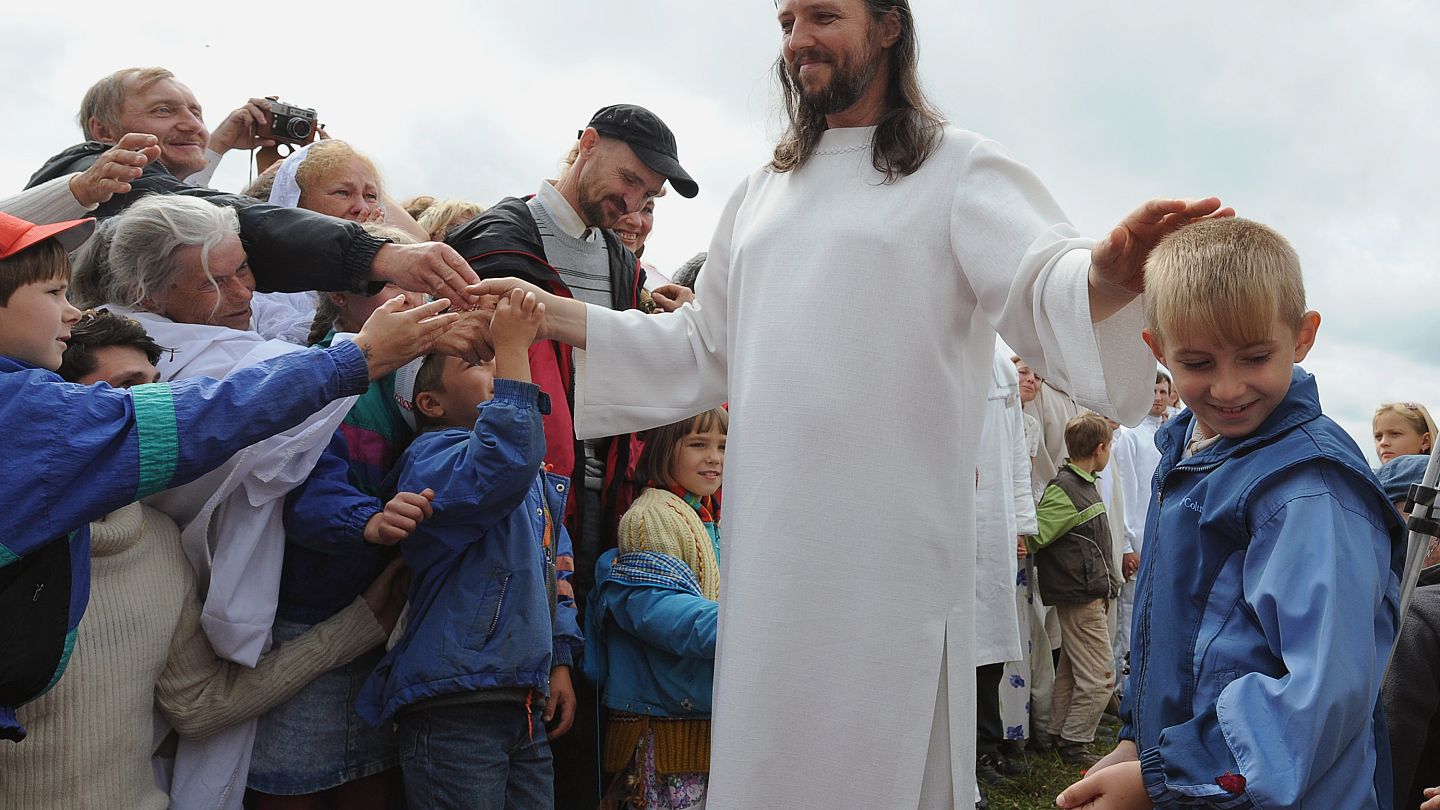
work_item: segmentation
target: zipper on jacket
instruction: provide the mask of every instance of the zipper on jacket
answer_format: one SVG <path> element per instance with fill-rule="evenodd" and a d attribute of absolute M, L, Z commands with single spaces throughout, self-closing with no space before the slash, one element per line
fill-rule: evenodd
<path fill-rule="evenodd" d="M 511 578 L 511 574 L 506 574 L 502 580 L 499 594 L 495 611 L 486 633 L 485 642 L 488 643 L 493 637 L 498 625 L 501 615 L 506 595 L 508 591 L 508 585 Z"/>

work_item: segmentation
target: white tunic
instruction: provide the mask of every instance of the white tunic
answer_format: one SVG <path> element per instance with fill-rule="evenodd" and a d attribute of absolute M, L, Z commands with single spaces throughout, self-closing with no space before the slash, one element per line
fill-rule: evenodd
<path fill-rule="evenodd" d="M 1023 654 L 1016 594 L 1017 560 L 1017 535 L 1036 533 L 1035 504 L 1031 496 L 1029 459 L 1021 407 L 1018 374 L 1007 353 L 995 352 L 979 448 L 976 479 L 975 658 L 976 666 L 1019 660 Z"/>
<path fill-rule="evenodd" d="M 577 434 L 597 437 L 669 423 L 728 400 L 731 410 L 726 477 L 726 531 L 708 808 L 759 807 L 953 807 L 973 803 L 974 689 L 973 635 L 974 469 L 996 331 L 1038 370 L 1101 410 L 1135 421 L 1151 400 L 1154 361 L 1139 339 L 1142 315 L 1136 303 L 1092 330 L 1086 281 L 1089 253 L 1038 180 L 991 141 L 952 129 L 920 171 L 887 186 L 871 164 L 872 127 L 828 131 L 808 165 L 790 173 L 755 172 L 727 204 L 699 280 L 696 303 L 661 317 L 588 308 L 588 353 L 577 352 Z"/>

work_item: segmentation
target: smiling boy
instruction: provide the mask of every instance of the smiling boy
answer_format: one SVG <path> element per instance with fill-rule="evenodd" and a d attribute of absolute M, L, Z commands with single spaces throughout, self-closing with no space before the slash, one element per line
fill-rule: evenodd
<path fill-rule="evenodd" d="M 1059 807 L 1128 808 L 1184 806 L 1292 808 L 1391 808 L 1389 749 L 1377 692 L 1397 626 L 1399 581 L 1404 549 L 1400 525 L 1357 447 L 1339 426 L 1321 413 L 1314 377 L 1297 367 L 1313 346 L 1321 318 L 1305 308 L 1299 260 L 1284 238 L 1261 224 L 1235 219 L 1189 224 L 1158 245 L 1145 264 L 1147 343 L 1167 368 L 1190 411 L 1170 420 L 1156 435 L 1161 458 L 1147 521 L 1132 634 L 1132 670 L 1121 713 L 1123 723 L 1117 748 L 1056 799 Z"/>

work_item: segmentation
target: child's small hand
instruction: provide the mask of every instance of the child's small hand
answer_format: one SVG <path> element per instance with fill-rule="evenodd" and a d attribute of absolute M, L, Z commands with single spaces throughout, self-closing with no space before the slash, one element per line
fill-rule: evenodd
<path fill-rule="evenodd" d="M 544 305 L 539 302 L 534 294 L 517 288 L 497 300 L 490 328 L 491 341 L 497 351 L 521 349 L 526 351 L 534 341 L 543 321 Z"/>
<path fill-rule="evenodd" d="M 554 739 L 566 733 L 572 727 L 576 708 L 576 698 L 568 666 L 558 666 L 551 670 L 550 695 L 542 718 L 549 729 L 547 738 Z"/>
<path fill-rule="evenodd" d="M 1139 757 L 1137 747 L 1133 740 L 1120 740 L 1113 750 L 1090 767 L 1086 773 L 1092 775 L 1107 767 L 1124 762 L 1138 761 Z"/>
<path fill-rule="evenodd" d="M 1068 810 L 1149 810 L 1153 806 L 1145 789 L 1139 761 L 1125 761 L 1108 766 L 1096 771 L 1092 769 L 1086 777 L 1065 789 L 1056 799 L 1056 806 Z"/>
<path fill-rule="evenodd" d="M 435 496 L 434 490 L 427 488 L 420 493 L 402 492 L 396 494 L 385 506 L 383 510 L 370 518 L 363 531 L 364 541 L 378 545 L 393 545 L 408 537 L 421 522 L 433 514 L 432 502 Z"/>

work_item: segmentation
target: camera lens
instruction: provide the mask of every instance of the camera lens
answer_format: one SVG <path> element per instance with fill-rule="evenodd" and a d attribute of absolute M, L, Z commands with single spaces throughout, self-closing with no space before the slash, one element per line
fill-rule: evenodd
<path fill-rule="evenodd" d="M 312 133 L 312 125 L 310 121 L 302 118 L 290 118 L 285 124 L 285 130 L 287 135 L 292 138 L 299 139 L 307 138 Z"/>

